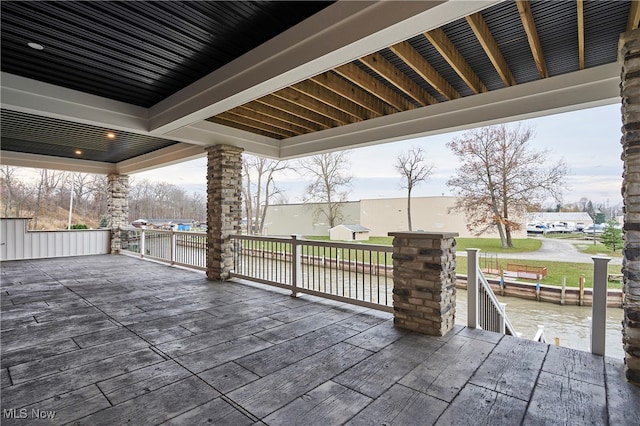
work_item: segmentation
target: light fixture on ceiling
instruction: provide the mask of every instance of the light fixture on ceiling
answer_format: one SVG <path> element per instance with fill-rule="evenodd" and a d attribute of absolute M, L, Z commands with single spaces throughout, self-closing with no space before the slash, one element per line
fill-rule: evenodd
<path fill-rule="evenodd" d="M 27 45 L 31 48 L 37 50 L 44 50 L 44 46 L 38 43 L 32 42 L 28 42 Z"/>
<path fill-rule="evenodd" d="M 106 133 L 106 135 L 107 139 L 112 139 L 112 140 L 116 138 L 116 137 L 115 133 L 111 132 Z"/>
<path fill-rule="evenodd" d="M 78 149 L 77 149 L 74 151 L 76 155 L 81 155 L 82 153 L 82 151 Z"/>

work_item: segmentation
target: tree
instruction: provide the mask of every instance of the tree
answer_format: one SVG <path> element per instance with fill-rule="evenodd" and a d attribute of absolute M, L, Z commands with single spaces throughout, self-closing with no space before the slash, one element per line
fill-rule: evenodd
<path fill-rule="evenodd" d="M 343 218 L 341 210 L 342 203 L 347 201 L 348 193 L 347 189 L 352 181 L 352 177 L 348 171 L 350 166 L 348 150 L 317 155 L 303 159 L 299 164 L 302 174 L 311 178 L 311 182 L 306 188 L 306 195 L 302 198 L 306 202 L 317 202 L 325 205 L 315 211 L 315 215 L 325 217 L 330 228 L 336 226 Z"/>
<path fill-rule="evenodd" d="M 420 183 L 426 181 L 432 173 L 434 166 L 433 164 L 426 164 L 424 160 L 424 151 L 419 147 L 414 146 L 407 152 L 399 155 L 396 159 L 395 167 L 402 177 L 402 188 L 407 190 L 407 208 L 408 230 L 412 231 L 411 210 L 411 193 L 414 187 Z"/>
<path fill-rule="evenodd" d="M 254 233 L 259 234 L 263 233 L 267 209 L 270 203 L 281 191 L 275 184 L 274 177 L 280 172 L 286 170 L 289 166 L 286 162 L 245 155 L 243 158 L 243 187 L 242 189 L 244 201 L 245 213 L 247 220 L 247 232 L 250 234 Z"/>
<path fill-rule="evenodd" d="M 604 245 L 614 251 L 618 248 L 618 249 L 622 248 L 623 242 L 622 230 L 618 223 L 615 219 L 610 219 L 601 236 L 601 240 Z"/>
<path fill-rule="evenodd" d="M 519 126 L 512 128 L 501 125 L 471 130 L 446 144 L 453 152 L 461 163 L 455 176 L 448 180 L 447 185 L 455 190 L 459 198 L 454 208 L 467 214 L 467 228 L 478 236 L 493 227 L 497 230 L 504 248 L 513 247 L 511 232 L 519 229 L 521 225 L 511 219 L 513 214 L 522 214 L 532 206 L 550 195 L 559 201 L 567 168 L 562 159 L 546 167 L 544 165 L 549 163 L 548 151 L 536 151 L 530 148 L 528 144 L 533 135 L 533 129 Z"/>

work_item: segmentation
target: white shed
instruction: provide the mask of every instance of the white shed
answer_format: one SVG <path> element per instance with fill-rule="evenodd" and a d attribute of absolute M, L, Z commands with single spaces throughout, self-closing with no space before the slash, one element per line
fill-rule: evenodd
<path fill-rule="evenodd" d="M 369 239 L 369 235 L 370 229 L 360 225 L 351 225 L 341 224 L 329 229 L 330 240 L 355 241 L 365 241 Z"/>

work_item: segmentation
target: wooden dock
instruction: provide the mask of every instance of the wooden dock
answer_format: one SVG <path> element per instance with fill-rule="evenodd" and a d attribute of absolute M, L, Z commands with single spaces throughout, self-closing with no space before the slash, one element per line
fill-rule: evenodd
<path fill-rule="evenodd" d="M 640 418 L 640 389 L 624 382 L 621 361 L 493 333 L 459 327 L 444 337 L 429 337 L 394 328 L 391 315 L 307 296 L 292 298 L 284 291 L 247 283 L 206 281 L 204 274 L 123 256 L 104 255 L 83 257 L 4 262 L 1 271 L 2 344 L 1 371 L 2 425 L 54 424 L 103 425 L 201 424 L 336 425 L 522 424 L 637 425 Z M 36 418 L 53 415 L 53 420 Z"/>

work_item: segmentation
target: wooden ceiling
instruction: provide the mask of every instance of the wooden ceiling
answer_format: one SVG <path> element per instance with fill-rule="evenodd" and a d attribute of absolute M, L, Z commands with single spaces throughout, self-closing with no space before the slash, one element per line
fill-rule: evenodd
<path fill-rule="evenodd" d="M 640 2 L 564 1 L 518 1 L 502 3 L 391 46 L 211 117 L 208 121 L 276 139 L 284 139 L 423 107 L 468 96 L 600 65 L 615 61 L 617 40 L 619 33 L 639 27 Z"/>

